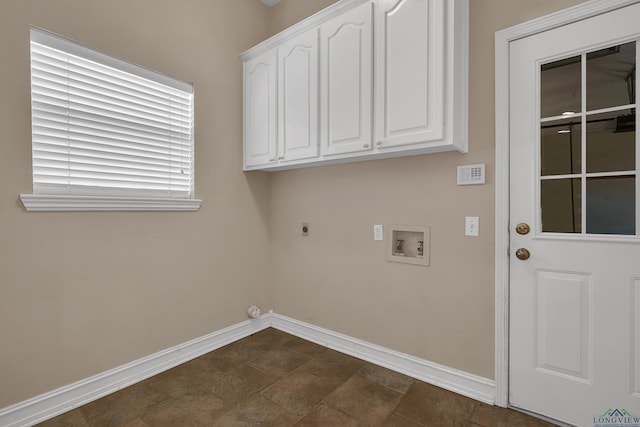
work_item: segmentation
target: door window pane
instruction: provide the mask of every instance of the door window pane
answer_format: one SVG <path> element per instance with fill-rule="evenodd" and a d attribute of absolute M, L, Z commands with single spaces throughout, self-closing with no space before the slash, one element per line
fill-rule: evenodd
<path fill-rule="evenodd" d="M 637 161 L 635 86 L 636 40 L 542 65 L 540 71 L 540 186 L 540 206 L 542 231 L 557 233 L 616 235 L 636 235 L 638 196 L 636 187 Z"/>
<path fill-rule="evenodd" d="M 592 52 L 587 54 L 587 75 L 586 79 L 587 87 L 587 110 L 593 110 L 635 103 L 635 72 L 636 52 L 635 41 Z"/>
<path fill-rule="evenodd" d="M 566 119 L 550 122 L 546 122 L 541 125 L 541 176 L 581 173 L 581 122 L 579 116 L 578 118 Z"/>
<path fill-rule="evenodd" d="M 586 150 L 586 173 L 624 171 L 635 171 L 635 114 L 631 114 L 630 110 L 626 110 L 588 116 L 587 121 Z"/>
<path fill-rule="evenodd" d="M 581 223 L 581 179 L 558 179 L 556 180 L 545 180 L 541 182 L 542 224 L 542 232 L 548 232 L 573 233 L 580 233 L 582 228 Z"/>
<path fill-rule="evenodd" d="M 617 177 L 608 177 L 588 178 L 586 186 L 586 210 L 587 234 L 608 234 L 635 235 L 635 176 L 619 176 Z"/>
<path fill-rule="evenodd" d="M 541 117 L 551 117 L 563 115 L 565 113 L 576 113 L 581 111 L 581 56 L 574 57 L 565 59 L 542 65 L 541 70 Z"/>

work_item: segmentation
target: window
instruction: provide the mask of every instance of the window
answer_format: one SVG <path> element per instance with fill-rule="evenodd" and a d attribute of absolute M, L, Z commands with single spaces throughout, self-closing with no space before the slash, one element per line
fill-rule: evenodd
<path fill-rule="evenodd" d="M 27 210 L 197 210 L 202 202 L 194 198 L 193 144 L 193 88 L 191 84 L 104 54 L 74 42 L 35 28 L 31 28 L 31 94 L 32 116 L 33 194 L 20 195 Z"/>

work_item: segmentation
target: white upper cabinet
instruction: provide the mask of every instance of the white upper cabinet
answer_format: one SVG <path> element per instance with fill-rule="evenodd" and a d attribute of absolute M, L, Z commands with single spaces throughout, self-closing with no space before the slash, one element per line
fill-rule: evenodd
<path fill-rule="evenodd" d="M 276 81 L 277 77 L 276 68 L 276 53 L 275 50 L 264 53 L 244 63 L 244 168 L 265 166 L 276 162 L 277 108 Z"/>
<path fill-rule="evenodd" d="M 331 156 L 372 150 L 372 125 L 373 103 L 372 94 L 373 74 L 373 48 L 372 31 L 373 9 L 371 3 L 365 3 L 327 22 L 320 27 L 321 53 L 321 79 L 322 83 L 321 104 L 321 133 L 322 151 L 324 155 Z"/>
<path fill-rule="evenodd" d="M 376 12 L 377 24 L 376 54 L 377 62 L 377 106 L 376 129 L 378 149 L 402 145 L 442 140 L 444 135 L 445 115 L 444 107 L 445 85 L 445 45 L 444 31 L 445 3 L 437 0 L 379 0 Z"/>
<path fill-rule="evenodd" d="M 278 82 L 278 147 L 279 153 L 278 160 L 283 163 L 319 157 L 319 146 L 318 109 L 319 105 L 318 54 L 318 29 L 313 29 L 284 43 L 278 47 L 278 63 L 279 67 Z"/>
<path fill-rule="evenodd" d="M 341 0 L 242 54 L 245 70 L 245 170 L 258 169 L 271 170 L 430 153 L 451 150 L 467 152 L 468 32 L 468 0 Z"/>

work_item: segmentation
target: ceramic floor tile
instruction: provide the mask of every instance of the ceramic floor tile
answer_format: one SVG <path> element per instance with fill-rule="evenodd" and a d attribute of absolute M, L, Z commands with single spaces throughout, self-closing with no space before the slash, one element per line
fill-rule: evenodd
<path fill-rule="evenodd" d="M 182 365 L 40 424 L 45 427 L 67 426 L 90 427 L 110 426 L 125 427 L 204 426 L 290 426 L 349 427 L 353 426 L 408 427 L 548 427 L 552 425 L 518 412 L 484 404 L 296 337 L 271 327 Z"/>
<path fill-rule="evenodd" d="M 115 409 L 122 404 L 116 397 L 115 393 L 88 403 L 79 408 L 79 409 L 86 418 L 89 419 L 98 415 L 103 412 Z"/>
<path fill-rule="evenodd" d="M 288 411 L 299 416 L 303 416 L 310 412 L 310 411 L 336 388 L 329 382 L 312 374 L 302 373 L 295 373 L 279 380 L 261 392 L 261 395 L 281 406 Z"/>
<path fill-rule="evenodd" d="M 133 420 L 121 426 L 122 427 L 151 427 L 139 418 L 134 420 Z"/>
<path fill-rule="evenodd" d="M 397 414 L 398 413 L 393 413 L 384 422 L 381 427 L 424 427 L 424 425 Z"/>
<path fill-rule="evenodd" d="M 396 413 L 405 417 L 423 424 L 427 426 L 466 426 L 470 419 L 476 403 L 474 400 L 465 397 L 431 385 L 422 382 L 412 384 L 407 393 L 403 396 L 395 410 Z"/>
<path fill-rule="evenodd" d="M 127 393 L 122 391 L 111 394 L 82 406 L 80 410 L 90 424 L 95 427 L 104 426 L 122 426 L 134 420 L 140 416 L 142 408 L 131 405 L 129 402 L 136 399 L 131 399 Z"/>
<path fill-rule="evenodd" d="M 312 356 L 316 356 L 326 350 L 326 347 L 305 340 L 297 337 L 296 337 L 283 344 L 282 346 L 298 352 Z"/>
<path fill-rule="evenodd" d="M 358 370 L 357 375 L 384 386 L 403 394 L 407 392 L 411 384 L 417 381 L 412 378 L 394 371 L 368 363 Z"/>
<path fill-rule="evenodd" d="M 291 340 L 296 338 L 292 335 L 274 328 L 267 328 L 250 336 L 250 340 L 254 345 L 260 343 L 268 345 L 272 348 L 282 345 Z"/>
<path fill-rule="evenodd" d="M 243 366 L 227 373 L 222 379 L 213 384 L 209 385 L 206 389 L 223 399 L 226 402 L 230 404 L 236 404 L 243 400 L 250 398 L 254 394 L 260 391 L 276 381 L 277 377 L 247 365 Z"/>
<path fill-rule="evenodd" d="M 345 381 L 357 372 L 365 363 L 363 361 L 330 349 L 321 353 L 303 366 L 297 371 L 309 373 L 328 380 L 333 384 L 337 386 Z"/>
<path fill-rule="evenodd" d="M 141 409 L 135 408 L 129 405 L 122 403 L 120 403 L 106 410 L 87 418 L 87 419 L 92 427 L 122 427 L 131 423 L 142 415 Z"/>
<path fill-rule="evenodd" d="M 257 396 L 251 400 L 242 403 L 214 421 L 208 426 L 215 427 L 281 427 L 292 426 L 298 421 L 299 417 L 288 412 L 280 406 L 261 396 Z"/>
<path fill-rule="evenodd" d="M 287 374 L 312 359 L 311 356 L 291 350 L 285 347 L 280 346 L 269 351 L 249 362 L 249 365 L 268 373 L 280 377 Z"/>
<path fill-rule="evenodd" d="M 376 383 L 367 380 L 361 377 L 354 376 L 339 387 L 329 396 L 325 400 L 326 404 L 347 414 L 358 420 L 366 425 L 379 426 L 386 420 L 393 411 L 401 398 L 401 394 L 395 391 Z"/>
<path fill-rule="evenodd" d="M 313 411 L 307 415 L 294 426 L 299 427 L 320 427 L 322 426 L 359 427 L 360 423 L 355 419 L 340 411 L 323 404 L 321 404 Z"/>
<path fill-rule="evenodd" d="M 212 393 L 201 391 L 195 391 L 180 396 L 174 399 L 171 403 L 171 413 L 163 413 L 162 408 L 162 402 L 159 406 L 160 410 L 154 414 L 151 410 L 142 418 L 152 426 L 171 420 L 176 426 L 178 422 L 183 423 L 188 423 L 192 425 L 207 425 L 228 410 L 229 408 L 221 398 Z"/>
<path fill-rule="evenodd" d="M 253 340 L 250 336 L 223 347 L 217 350 L 201 356 L 199 359 L 211 364 L 215 368 L 221 371 L 226 372 L 241 366 L 271 349 L 273 347 L 267 343 Z"/>
<path fill-rule="evenodd" d="M 193 390 L 196 386 L 214 383 L 223 377 L 224 373 L 199 358 L 191 361 L 164 372 L 153 377 L 151 381 L 160 391 L 172 397 L 178 396 Z"/>
<path fill-rule="evenodd" d="M 90 425 L 83 414 L 79 409 L 75 409 L 48 420 L 44 422 L 36 425 L 39 427 L 61 427 L 65 426 L 90 427 Z"/>
<path fill-rule="evenodd" d="M 475 408 L 471 417 L 471 422 L 479 426 L 486 427 L 508 427 L 512 426 L 527 427 L 552 427 L 553 424 L 530 416 L 514 410 L 478 403 Z"/>
<path fill-rule="evenodd" d="M 157 427 L 190 426 L 203 426 L 207 424 L 191 419 L 189 412 L 181 403 L 178 399 L 170 398 L 155 405 L 148 407 L 141 416 L 141 418 L 148 426 Z"/>
<path fill-rule="evenodd" d="M 146 380 L 116 392 L 112 395 L 116 400 L 116 404 L 124 403 L 133 406 L 134 408 L 143 409 L 168 398 L 168 394 L 161 392 L 151 380 Z"/>

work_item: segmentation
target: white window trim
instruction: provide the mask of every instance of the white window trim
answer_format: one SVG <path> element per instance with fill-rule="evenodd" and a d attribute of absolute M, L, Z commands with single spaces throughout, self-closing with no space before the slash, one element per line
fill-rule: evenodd
<path fill-rule="evenodd" d="M 201 199 L 150 198 L 137 197 L 99 196 L 46 195 L 45 194 L 21 194 L 20 198 L 24 206 L 28 212 L 56 211 L 58 212 L 69 211 L 198 211 L 202 203 Z"/>
<path fill-rule="evenodd" d="M 99 195 L 79 195 L 35 193 L 31 194 L 20 194 L 20 199 L 28 212 L 60 211 L 198 211 L 202 203 L 202 199 L 189 198 L 141 196 Z M 144 77 L 152 77 L 156 81 L 183 90 L 189 90 L 190 84 L 186 82 L 182 82 L 170 76 L 164 76 L 157 72 L 149 70 L 134 64 L 128 64 L 123 61 L 77 43 L 49 33 L 32 26 L 31 37 L 40 43 L 44 41 L 55 47 L 61 43 L 65 51 L 77 54 L 89 59 L 96 60 L 106 65 L 113 66 L 127 72 L 133 72 Z"/>

